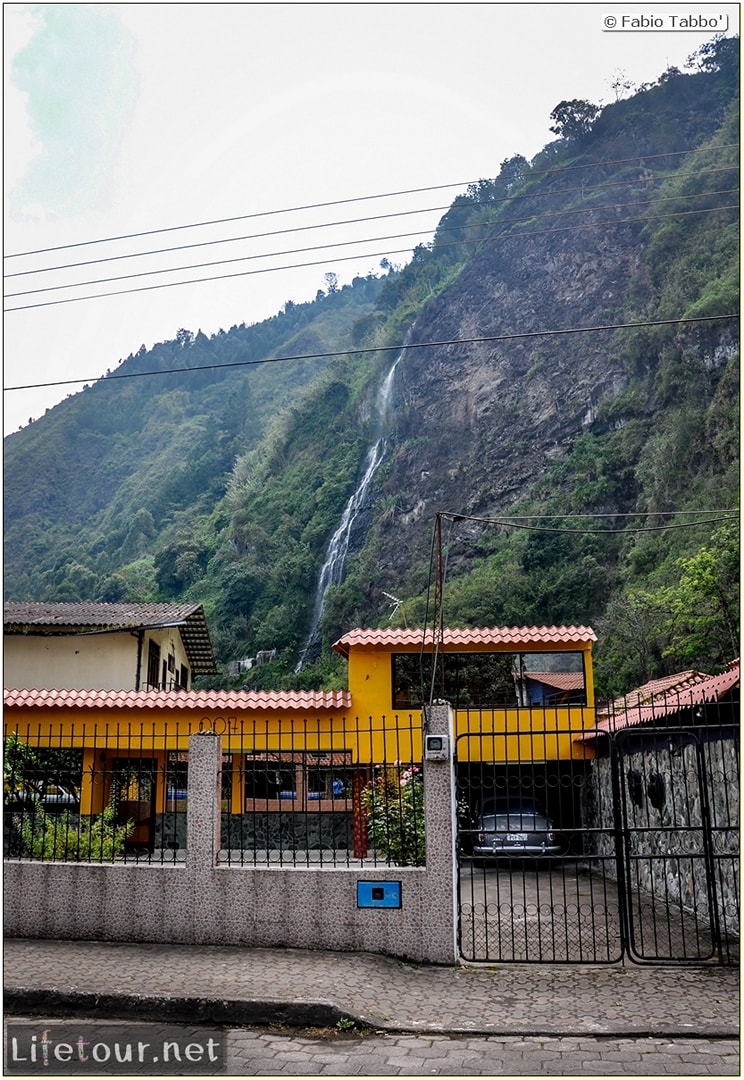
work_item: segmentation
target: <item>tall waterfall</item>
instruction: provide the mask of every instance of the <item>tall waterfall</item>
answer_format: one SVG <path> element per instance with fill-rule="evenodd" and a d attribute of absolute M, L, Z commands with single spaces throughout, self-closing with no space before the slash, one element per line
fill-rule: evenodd
<path fill-rule="evenodd" d="M 378 417 L 376 439 L 366 456 L 361 480 L 345 507 L 341 520 L 329 543 L 317 586 L 309 634 L 295 669 L 295 674 L 301 670 L 307 658 L 313 654 L 319 644 L 321 625 L 324 612 L 326 595 L 329 587 L 342 583 L 345 562 L 353 524 L 363 506 L 374 477 L 383 459 L 386 445 L 386 426 L 396 368 L 403 355 L 403 350 L 396 357 L 379 391 L 377 402 Z"/>

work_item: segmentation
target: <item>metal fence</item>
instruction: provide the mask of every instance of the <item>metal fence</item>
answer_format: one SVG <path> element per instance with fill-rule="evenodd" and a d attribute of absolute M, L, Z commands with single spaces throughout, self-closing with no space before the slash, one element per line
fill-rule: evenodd
<path fill-rule="evenodd" d="M 4 741 L 4 858 L 43 861 L 94 862 L 130 861 L 165 862 L 183 861 L 185 848 L 188 777 L 188 753 L 162 747 L 162 736 L 130 727 L 79 726 L 67 737 L 41 726 L 14 730 Z"/>
<path fill-rule="evenodd" d="M 413 716 L 355 720 L 278 718 L 258 721 L 230 719 L 202 724 L 222 737 L 220 862 L 226 865 L 304 865 L 308 866 L 373 865 L 419 866 L 424 864 L 423 772 L 421 766 L 421 719 Z M 4 858 L 46 861 L 176 863 L 184 861 L 187 851 L 189 783 L 187 725 L 119 726 L 81 724 L 63 730 L 45 726 L 18 728 L 6 735 L 4 777 Z"/>
<path fill-rule="evenodd" d="M 458 805 L 459 887 L 459 941 L 463 958 L 479 961 L 615 963 L 625 959 L 647 963 L 736 962 L 739 952 L 739 730 L 728 709 L 708 705 L 682 727 L 678 713 L 661 722 L 596 734 L 591 716 L 561 711 L 521 709 L 501 731 L 488 731 L 488 717 L 475 712 L 459 716 L 455 769 Z"/>

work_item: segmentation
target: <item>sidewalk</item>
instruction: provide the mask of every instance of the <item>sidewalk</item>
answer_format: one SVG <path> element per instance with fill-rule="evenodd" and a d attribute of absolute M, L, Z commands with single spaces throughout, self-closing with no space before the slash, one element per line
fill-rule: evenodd
<path fill-rule="evenodd" d="M 342 1016 L 383 1031 L 465 1034 L 739 1038 L 739 971 L 732 967 L 579 967 L 548 965 L 511 965 L 452 968 L 414 965 L 371 954 L 198 946 L 20 939 L 6 939 L 4 947 L 5 1014 L 212 1023 L 231 1026 L 279 1023 L 301 1027 L 334 1025 Z"/>

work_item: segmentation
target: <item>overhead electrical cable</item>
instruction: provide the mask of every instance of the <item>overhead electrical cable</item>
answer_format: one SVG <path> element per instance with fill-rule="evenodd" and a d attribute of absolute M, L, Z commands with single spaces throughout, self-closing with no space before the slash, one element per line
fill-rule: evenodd
<path fill-rule="evenodd" d="M 443 184 L 411 189 L 316 203 L 265 211 L 259 211 L 247 214 L 148 230 L 38 249 L 6 255 L 5 258 L 16 258 L 105 243 L 109 243 L 166 233 L 225 224 L 265 217 L 277 216 L 282 214 L 300 212 L 380 199 L 423 193 L 430 191 L 466 186 L 469 182 Z"/>
<path fill-rule="evenodd" d="M 435 643 L 443 640 L 444 614 L 444 592 L 447 574 L 448 549 L 444 546 L 442 535 L 442 520 L 446 519 L 450 521 L 449 537 L 451 538 L 454 524 L 463 521 L 473 521 L 500 526 L 507 524 L 500 518 L 490 518 L 449 511 L 438 511 L 435 516 L 426 598 L 426 609 L 424 625 L 424 642 L 428 628 L 429 603 L 433 582 L 434 600 L 432 620 L 432 638 Z M 727 515 L 722 517 L 707 517 L 702 521 L 686 522 L 661 526 L 652 526 L 638 529 L 628 528 L 617 530 L 582 530 L 545 528 L 538 526 L 522 526 L 533 531 L 560 532 L 577 535 L 591 535 L 601 532 L 624 536 L 676 528 L 693 528 L 714 523 L 730 521 L 740 513 L 736 510 L 717 510 L 680 511 L 656 513 L 652 512 L 639 512 L 630 514 L 588 513 L 581 515 L 545 515 L 542 520 L 574 520 L 579 516 L 587 518 L 622 517 L 656 517 L 660 516 Z M 437 659 L 435 650 L 431 683 L 430 705 L 434 699 Z M 521 520 L 539 519 L 539 515 L 511 515 L 512 519 Z"/>
<path fill-rule="evenodd" d="M 713 517 L 707 516 L 702 520 L 646 526 L 639 528 L 624 526 L 618 529 L 576 528 L 561 528 L 536 524 L 529 524 L 508 515 L 497 518 L 488 518 L 446 511 L 437 514 L 455 522 L 464 520 L 535 532 L 547 532 L 568 535 L 623 535 L 664 531 L 683 528 L 690 528 L 729 521 L 739 514 L 738 509 L 725 511 L 709 511 L 675 512 L 667 516 L 675 516 L 680 513 L 711 514 L 719 515 Z M 557 515 L 542 517 L 535 515 L 534 520 L 574 520 L 581 517 L 628 517 L 643 516 L 653 518 L 661 515 L 649 511 L 644 514 L 625 515 L 621 514 L 594 515 L 590 513 L 564 516 Z"/>
<path fill-rule="evenodd" d="M 138 286 L 134 288 L 108 291 L 3 308 L 6 313 L 130 294 L 242 277 L 327 264 L 329 260 L 327 256 L 323 259 L 274 267 L 265 267 L 255 270 L 245 270 L 180 281 Z M 559 233 L 583 231 L 589 229 L 640 223 L 644 224 L 707 213 L 729 210 L 739 210 L 738 203 L 697 210 L 676 212 L 648 217 L 619 219 L 595 222 L 583 225 L 572 225 L 555 229 L 533 230 L 528 232 L 512 231 L 497 235 L 441 245 L 441 249 L 466 244 L 482 244 L 529 238 Z M 333 256 L 332 261 L 337 263 L 406 253 L 412 249 L 408 246 L 394 251 L 388 250 L 343 256 Z M 42 289 L 21 291 L 6 296 L 13 297 L 77 287 L 95 283 L 86 282 L 76 285 L 50 286 Z M 221 260 L 215 265 L 227 265 L 235 261 L 241 262 L 270 256 L 247 256 L 232 260 Z M 155 273 L 175 272 L 186 267 L 162 271 L 142 272 L 131 276 L 136 278 L 148 276 Z M 101 279 L 100 283 L 127 279 L 127 274 L 109 279 Z M 343 245 L 331 244 L 331 250 Z M 319 250 L 311 247 L 300 251 Z M 205 267 L 212 264 L 196 264 Z M 360 244 L 367 241 L 353 241 Z"/>
<path fill-rule="evenodd" d="M 257 366 L 265 364 L 331 358 L 338 356 L 348 357 L 415 349 L 436 348 L 532 339 L 540 337 L 555 337 L 573 334 L 607 332 L 618 330 L 647 328 L 674 325 L 685 325 L 736 320 L 740 317 L 737 312 L 724 315 L 669 319 L 557 329 L 425 342 L 410 342 L 402 345 L 361 348 L 263 358 L 259 360 L 232 361 L 224 363 L 184 366 L 145 372 L 113 372 L 103 378 L 96 376 L 85 378 L 68 379 L 4 387 L 4 392 L 101 382 L 106 383 L 113 380 L 172 375 L 181 373 Z"/>
<path fill-rule="evenodd" d="M 208 227 L 265 217 L 352 204 L 356 203 L 461 187 L 472 187 L 498 178 L 482 178 L 476 181 L 464 181 L 361 196 L 239 215 L 93 239 L 21 252 L 8 253 L 5 258 L 16 258 L 143 237 L 196 228 Z M 675 158 L 691 154 L 709 153 L 738 147 L 738 143 L 715 146 L 689 148 L 685 150 L 649 155 L 637 155 L 630 158 L 600 161 L 571 166 L 553 168 L 542 171 L 537 167 L 528 174 L 532 179 L 542 180 L 549 176 L 593 168 L 604 168 L 638 162 L 641 168 L 653 160 Z"/>
<path fill-rule="evenodd" d="M 399 211 L 392 213 L 317 223 L 233 237 L 226 237 L 180 245 L 136 251 L 70 263 L 47 266 L 8 273 L 4 275 L 6 279 L 77 268 L 85 266 L 172 253 L 185 250 L 292 234 L 413 216 L 418 214 L 439 212 L 457 209 L 452 203 L 447 205 Z M 584 196 L 619 186 L 627 187 L 629 183 L 626 179 L 605 184 L 545 191 L 534 191 L 505 197 L 497 204 L 500 208 L 509 203 L 529 199 L 547 198 L 563 195 L 580 193 Z M 701 169 L 696 175 L 696 179 L 705 174 L 737 171 L 737 165 Z M 467 206 L 490 206 L 495 205 L 492 199 L 472 199 Z M 682 195 L 663 197 L 649 201 L 654 202 L 691 197 L 690 192 Z M 463 226 L 438 226 L 424 230 L 438 233 L 449 228 L 462 228 Z M 579 211 L 567 209 L 560 211 L 547 211 L 541 216 L 548 216 Z M 692 197 L 724 193 L 724 191 L 692 193 Z M 478 222 L 476 226 L 481 227 L 486 223 Z M 724 190 L 735 192 L 738 188 Z M 625 203 L 616 205 L 632 205 Z"/>
<path fill-rule="evenodd" d="M 8 298 L 89 286 L 218 266 L 325 250 L 340 250 L 362 244 L 411 238 L 430 234 L 430 228 L 407 233 L 332 242 L 325 244 L 285 250 L 259 253 L 232 258 L 142 271 L 103 278 L 45 286 L 4 294 Z M 630 202 L 590 205 L 545 212 L 541 218 L 561 218 L 572 215 L 604 212 L 630 207 L 643 210 L 660 203 L 692 198 L 689 193 L 639 202 Z M 502 218 L 492 219 L 467 226 L 470 231 L 476 229 L 485 230 L 492 227 L 517 224 L 534 220 L 534 215 L 524 218 Z M 452 244 L 439 244 L 437 250 L 455 246 L 472 245 L 484 242 L 493 242 L 504 237 L 498 236 L 479 236 L 460 239 Z M 736 194 L 740 189 L 736 187 L 695 194 L 693 198 Z M 621 224 L 641 220 L 636 218 L 591 222 L 587 227 L 577 224 L 576 228 Z M 462 224 L 437 228 L 437 235 L 462 230 Z M 697 213 L 732 208 L 732 206 L 706 207 L 696 211 L 681 211 L 677 213 Z M 25 271 L 18 274 L 7 275 L 8 278 L 47 272 L 52 267 L 37 271 Z M 645 220 L 653 221 L 662 220 L 671 215 L 655 215 Z M 93 260 L 94 264 L 113 260 Z M 574 228 L 573 224 L 565 227 L 563 231 Z M 78 267 L 91 263 L 73 264 Z M 73 267 L 60 267 L 56 269 L 67 269 Z M 342 255 L 335 261 L 341 261 Z"/>
<path fill-rule="evenodd" d="M 569 514 L 513 514 L 501 515 L 508 517 L 512 521 L 524 521 L 575 520 L 579 518 L 608 519 L 646 517 L 658 518 L 707 514 L 727 514 L 738 515 L 740 511 L 736 508 L 715 508 L 702 510 L 685 510 L 663 511 L 649 510 L 630 512 L 600 512 L 586 511 Z M 496 519 L 454 511 L 439 511 L 443 516 L 452 518 L 457 522 L 464 520 L 476 521 L 486 523 L 493 523 Z"/>

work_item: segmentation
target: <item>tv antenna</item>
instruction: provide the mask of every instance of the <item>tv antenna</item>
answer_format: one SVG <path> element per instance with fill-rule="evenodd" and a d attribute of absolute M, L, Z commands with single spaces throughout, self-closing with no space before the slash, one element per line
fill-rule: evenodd
<path fill-rule="evenodd" d="M 383 591 L 383 595 L 391 601 L 393 605 L 392 609 L 389 616 L 389 621 L 393 621 L 392 620 L 395 614 L 402 603 L 401 599 L 398 598 L 387 592 Z"/>

